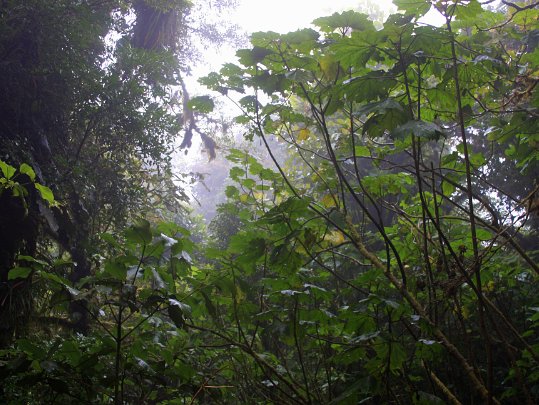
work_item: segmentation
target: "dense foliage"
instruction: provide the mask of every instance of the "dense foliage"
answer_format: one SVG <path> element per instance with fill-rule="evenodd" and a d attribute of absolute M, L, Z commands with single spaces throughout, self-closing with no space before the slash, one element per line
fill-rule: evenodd
<path fill-rule="evenodd" d="M 535 403 L 539 402 L 538 202 L 539 28 L 537 3 L 507 3 L 493 11 L 475 1 L 395 1 L 400 11 L 378 26 L 362 14 L 350 11 L 314 20 L 315 27 L 282 35 L 271 32 L 252 34 L 252 48 L 238 50 L 238 64 L 229 63 L 200 81 L 210 89 L 237 101 L 247 138 L 263 140 L 274 165 L 264 165 L 245 150 L 229 149 L 228 158 L 234 165 L 226 202 L 197 245 L 186 226 L 156 220 L 155 211 L 140 202 L 152 180 L 134 173 L 157 171 L 166 160 L 167 136 L 172 133 L 166 88 L 174 82 L 174 46 L 157 35 L 141 36 L 135 23 L 132 43 L 119 41 L 113 58 L 102 60 L 105 33 L 118 23 L 119 4 L 102 9 L 92 2 L 27 2 L 26 8 L 4 2 L 1 52 L 10 54 L 7 38 L 32 37 L 46 64 L 18 51 L 0 67 L 19 79 L 0 83 L 13 97 L 2 99 L 2 153 L 9 157 L 0 166 L 1 203 L 11 214 L 2 216 L 2 316 L 15 319 L 0 353 L 1 398 L 8 403 L 217 403 L 336 404 Z M 37 25 L 6 24 L 38 11 L 44 27 L 66 30 L 55 36 L 30 36 Z M 87 32 L 49 24 L 61 15 L 87 22 Z M 421 18 L 434 6 L 446 20 L 441 28 L 423 24 Z M 208 112 L 215 104 L 209 97 L 198 97 L 191 108 Z M 286 162 L 275 156 L 273 137 L 289 148 Z M 63 246 L 60 232 L 69 232 L 68 244 Z M 44 51 L 46 44 L 67 57 Z M 88 269 L 80 274 L 81 256 Z M 61 222 L 62 215 L 70 220 L 71 228 Z M 147 9 L 135 1 L 134 10 Z M 18 116 L 28 112 L 32 121 Z M 47 145 L 48 154 L 36 152 Z"/>

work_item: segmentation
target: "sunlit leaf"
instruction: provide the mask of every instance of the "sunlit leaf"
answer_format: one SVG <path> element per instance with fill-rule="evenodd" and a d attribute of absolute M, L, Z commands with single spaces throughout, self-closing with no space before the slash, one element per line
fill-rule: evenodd
<path fill-rule="evenodd" d="M 20 166 L 19 170 L 21 174 L 25 174 L 33 181 L 35 180 L 36 176 L 35 172 L 34 171 L 28 164 L 24 163 L 23 162 Z"/>
<path fill-rule="evenodd" d="M 0 169 L 7 180 L 11 179 L 16 172 L 16 169 L 12 166 L 8 164 L 1 160 L 0 161 Z"/>
<path fill-rule="evenodd" d="M 52 190 L 46 186 L 42 185 L 38 183 L 34 183 L 35 188 L 39 191 L 40 194 L 42 199 L 48 202 L 48 204 L 53 206 L 57 204 L 56 203 Z"/>

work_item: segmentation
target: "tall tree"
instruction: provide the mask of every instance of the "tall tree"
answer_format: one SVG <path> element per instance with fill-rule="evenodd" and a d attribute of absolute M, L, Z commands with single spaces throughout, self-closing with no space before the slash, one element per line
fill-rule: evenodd
<path fill-rule="evenodd" d="M 52 189 L 59 206 L 51 209 L 32 192 L 26 198 L 27 212 L 23 212 L 20 202 L 6 193 L 2 194 L 1 233 L 1 311 L 3 319 L 19 318 L 25 306 L 15 304 L 20 296 L 27 300 L 28 294 L 18 294 L 27 284 L 14 288 L 8 274 L 20 255 L 38 255 L 47 251 L 58 257 L 66 256 L 73 264 L 66 274 L 74 283 L 90 274 L 97 235 L 101 232 L 125 224 L 128 217 L 141 210 L 150 199 L 148 187 L 156 173 L 165 176 L 169 170 L 172 140 L 180 130 L 170 86 L 177 85 L 181 68 L 174 50 L 182 39 L 182 19 L 189 10 L 185 1 L 166 2 L 142 1 L 61 1 L 27 0 L 3 2 L 0 8 L 0 52 L 2 60 L 0 86 L 3 96 L 0 102 L 1 130 L 0 156 L 15 167 L 25 162 L 34 168 L 38 181 Z M 72 309 L 73 326 L 82 333 L 88 330 L 87 314 L 75 303 Z M 14 323 L 2 322 L 2 344 L 8 342 L 14 331 Z M 132 11 L 136 18 L 130 23 Z"/>

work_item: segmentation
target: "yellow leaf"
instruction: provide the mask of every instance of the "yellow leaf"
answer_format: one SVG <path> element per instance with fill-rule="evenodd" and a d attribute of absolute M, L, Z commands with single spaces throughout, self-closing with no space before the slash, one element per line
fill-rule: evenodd
<path fill-rule="evenodd" d="M 310 135 L 310 133 L 309 129 L 305 128 L 300 130 L 297 139 L 299 141 L 303 141 L 308 139 Z"/>
<path fill-rule="evenodd" d="M 236 286 L 236 290 L 235 299 L 237 303 L 243 302 L 246 297 L 246 294 L 243 292 L 239 286 Z"/>
<path fill-rule="evenodd" d="M 336 206 L 335 200 L 332 194 L 327 194 L 322 198 L 321 203 L 322 205 L 327 208 L 334 207 Z"/>
<path fill-rule="evenodd" d="M 345 238 L 342 232 L 336 230 L 329 233 L 324 236 L 324 240 L 332 244 L 333 245 L 337 245 L 341 244 L 345 242 Z"/>
<path fill-rule="evenodd" d="M 240 201 L 245 203 L 245 201 L 246 203 L 248 199 L 248 195 L 247 194 L 243 194 L 239 196 Z"/>
<path fill-rule="evenodd" d="M 494 281 L 489 281 L 484 288 L 485 291 L 491 292 L 495 289 L 495 285 Z"/>
<path fill-rule="evenodd" d="M 323 57 L 319 60 L 319 62 L 320 68 L 325 77 L 329 79 L 333 79 L 336 75 L 338 71 L 338 63 L 336 63 L 334 59 L 331 55 L 327 55 Z"/>

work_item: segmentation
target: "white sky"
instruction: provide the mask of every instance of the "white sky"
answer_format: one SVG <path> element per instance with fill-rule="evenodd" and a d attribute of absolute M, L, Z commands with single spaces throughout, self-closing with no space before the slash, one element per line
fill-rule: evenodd
<path fill-rule="evenodd" d="M 306 28 L 315 18 L 326 16 L 338 11 L 342 11 L 350 9 L 357 9 L 362 4 L 362 0 L 274 0 L 270 1 L 252 0 L 241 0 L 240 5 L 232 17 L 248 32 L 265 31 L 272 31 L 284 33 L 302 28 Z M 391 0 L 376 0 L 375 2 L 380 4 L 382 9 L 387 9 L 391 4 Z"/>

